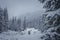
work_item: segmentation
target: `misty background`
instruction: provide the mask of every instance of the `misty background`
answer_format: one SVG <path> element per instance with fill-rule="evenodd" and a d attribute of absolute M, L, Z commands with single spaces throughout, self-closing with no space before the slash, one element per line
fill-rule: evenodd
<path fill-rule="evenodd" d="M 12 18 L 14 16 L 19 16 L 19 17 L 23 15 L 28 14 L 29 16 L 29 13 L 40 11 L 43 11 L 44 10 L 42 6 L 44 6 L 37 0 L 0 0 L 0 6 L 4 8 L 5 7 L 7 7 L 9 16 L 9 18 Z"/>

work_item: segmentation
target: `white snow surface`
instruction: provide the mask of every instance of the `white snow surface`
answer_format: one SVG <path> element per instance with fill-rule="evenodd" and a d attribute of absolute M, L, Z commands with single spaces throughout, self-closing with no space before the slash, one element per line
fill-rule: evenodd
<path fill-rule="evenodd" d="M 28 29 L 22 32 L 18 32 L 9 30 L 10 31 L 6 32 L 0 33 L 0 40 L 41 40 L 40 37 L 40 36 L 44 35 L 42 33 L 38 31 L 33 28 L 29 28 L 31 29 Z M 32 30 L 30 35 L 28 34 L 28 30 L 29 31 Z"/>

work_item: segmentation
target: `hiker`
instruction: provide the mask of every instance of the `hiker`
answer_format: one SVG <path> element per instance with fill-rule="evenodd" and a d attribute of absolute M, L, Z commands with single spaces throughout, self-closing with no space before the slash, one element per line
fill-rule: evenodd
<path fill-rule="evenodd" d="M 31 33 L 31 31 L 28 31 L 29 36 Z"/>

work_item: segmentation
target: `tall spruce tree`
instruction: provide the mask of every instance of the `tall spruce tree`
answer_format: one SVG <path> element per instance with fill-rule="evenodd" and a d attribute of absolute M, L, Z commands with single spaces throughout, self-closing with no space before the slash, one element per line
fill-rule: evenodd
<path fill-rule="evenodd" d="M 0 7 L 0 33 L 3 31 L 4 21 L 3 9 Z"/>
<path fill-rule="evenodd" d="M 60 10 L 57 10 L 58 9 L 60 8 L 60 0 L 39 0 L 41 3 L 46 3 L 44 4 L 44 8 L 46 8 L 46 11 L 54 11 L 55 14 L 54 15 L 52 15 L 52 18 L 51 15 L 50 15 L 46 17 L 47 19 L 45 24 L 46 26 L 44 26 L 47 29 L 47 32 L 50 32 L 49 34 L 47 33 L 47 35 L 49 35 L 49 37 L 47 36 L 46 37 L 48 37 L 48 38 L 45 38 L 45 40 L 60 40 L 60 14 L 59 14 L 60 12 L 59 12 Z M 54 10 L 57 10 L 58 12 L 55 13 L 55 11 Z M 52 13 L 53 13 L 53 12 Z M 51 28 L 51 29 L 50 28 Z M 52 29 L 53 28 L 53 29 Z M 45 30 L 44 30 L 45 31 Z M 52 33 L 52 34 L 51 34 Z"/>
<path fill-rule="evenodd" d="M 24 31 L 26 28 L 26 17 L 24 17 L 23 28 Z"/>
<path fill-rule="evenodd" d="M 21 19 L 17 19 L 17 26 L 19 31 L 21 31 Z"/>
<path fill-rule="evenodd" d="M 8 27 L 8 13 L 7 8 L 4 8 L 4 25 L 5 23 L 4 28 L 5 26 L 4 30 L 7 31 Z"/>

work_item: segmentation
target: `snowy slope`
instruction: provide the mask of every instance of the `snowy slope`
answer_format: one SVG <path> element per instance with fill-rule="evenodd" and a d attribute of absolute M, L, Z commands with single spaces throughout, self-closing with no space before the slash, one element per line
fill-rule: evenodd
<path fill-rule="evenodd" d="M 8 32 L 4 32 L 0 34 L 0 40 L 41 40 L 40 37 L 40 36 L 43 34 L 37 31 L 36 32 L 35 34 L 30 34 L 30 35 L 26 33 L 26 34 L 21 35 L 21 32 L 9 31 Z M 25 30 L 24 32 L 26 32 Z"/>

